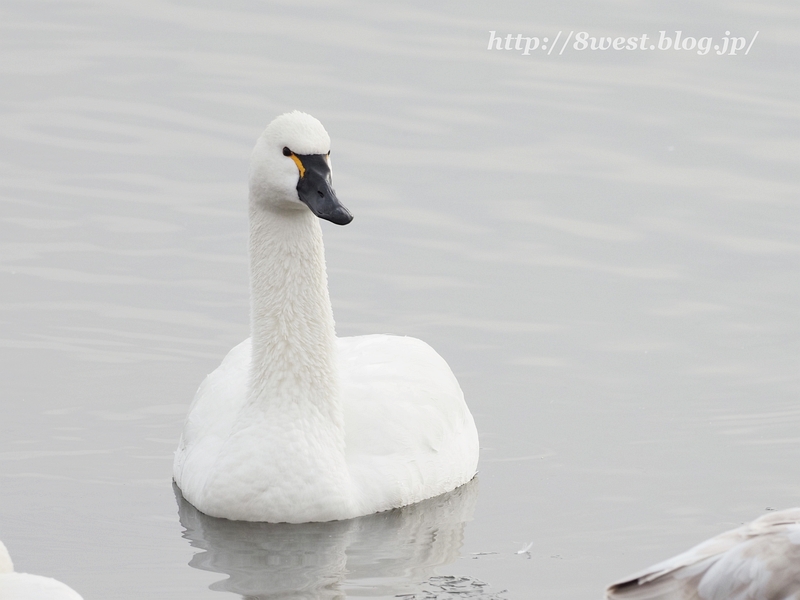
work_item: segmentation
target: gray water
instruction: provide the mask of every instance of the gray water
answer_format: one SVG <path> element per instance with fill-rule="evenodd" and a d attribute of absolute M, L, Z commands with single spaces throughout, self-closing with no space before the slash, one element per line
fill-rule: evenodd
<path fill-rule="evenodd" d="M 102 599 L 414 597 L 461 588 L 474 598 L 599 598 L 606 583 L 770 509 L 800 505 L 800 275 L 798 52 L 800 10 L 794 2 L 363 3 L 342 1 L 123 2 L 3 0 L 0 8 L 0 346 L 2 357 L 0 440 L 0 534 L 20 570 L 57 577 L 89 599 Z M 275 115 L 298 107 L 322 120 L 333 139 L 334 187 L 356 219 L 344 229 L 323 222 L 333 304 L 339 335 L 385 332 L 420 336 L 442 353 L 458 376 L 480 431 L 482 450 L 478 482 L 467 490 L 412 508 L 344 523 L 296 527 L 239 524 L 209 519 L 177 501 L 170 482 L 171 460 L 186 410 L 200 381 L 248 331 L 246 184 L 248 155 L 258 134 Z M 529 52 L 486 49 L 490 33 L 548 37 L 583 31 L 593 36 L 657 38 L 662 30 L 669 36 L 745 37 L 753 46 L 734 55 L 670 50 Z"/>

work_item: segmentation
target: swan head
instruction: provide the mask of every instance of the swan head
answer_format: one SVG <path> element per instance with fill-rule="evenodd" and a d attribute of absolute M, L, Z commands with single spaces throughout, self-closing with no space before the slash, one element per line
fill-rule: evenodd
<path fill-rule="evenodd" d="M 352 219 L 352 215 L 339 201 L 331 185 L 330 137 L 320 122 L 310 115 L 297 111 L 278 116 L 270 123 L 258 140 L 252 154 L 250 168 L 250 187 L 251 201 L 268 208 L 280 210 L 309 210 L 318 217 L 340 225 L 348 224 Z"/>

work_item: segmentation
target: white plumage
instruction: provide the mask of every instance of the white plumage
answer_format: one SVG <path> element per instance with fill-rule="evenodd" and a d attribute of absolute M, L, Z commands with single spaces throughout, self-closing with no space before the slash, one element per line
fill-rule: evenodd
<path fill-rule="evenodd" d="M 205 514 L 237 520 L 298 523 L 344 519 L 399 507 L 447 492 L 469 481 L 477 471 L 478 434 L 460 388 L 446 362 L 425 343 L 414 338 L 380 335 L 336 339 L 328 289 L 319 217 L 344 225 L 352 219 L 330 186 L 329 136 L 317 119 L 297 111 L 276 118 L 258 140 L 251 159 L 250 204 L 251 338 L 236 346 L 202 384 L 190 408 L 174 464 L 174 478 L 186 499 Z"/>
<path fill-rule="evenodd" d="M 782 511 L 769 513 L 752 522 L 714 537 L 683 553 L 611 585 L 606 592 L 607 600 L 800 600 L 800 507 Z"/>
<path fill-rule="evenodd" d="M 80 595 L 63 583 L 48 577 L 14 572 L 12 561 L 4 544 L 0 541 L 0 599 L 5 600 L 83 600 Z"/>

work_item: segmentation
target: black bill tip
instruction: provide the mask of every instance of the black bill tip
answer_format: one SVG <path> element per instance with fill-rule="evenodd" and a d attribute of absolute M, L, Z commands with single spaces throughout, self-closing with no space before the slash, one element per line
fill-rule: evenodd
<path fill-rule="evenodd" d="M 353 219 L 353 217 L 347 209 L 340 204 L 337 208 L 328 214 L 320 215 L 320 217 L 338 225 L 348 225 Z"/>

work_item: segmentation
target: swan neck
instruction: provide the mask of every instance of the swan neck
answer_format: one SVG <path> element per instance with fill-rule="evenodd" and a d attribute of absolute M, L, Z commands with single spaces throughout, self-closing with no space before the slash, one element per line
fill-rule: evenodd
<path fill-rule="evenodd" d="M 250 241 L 252 358 L 250 380 L 250 395 L 269 402 L 305 402 L 315 404 L 329 418 L 339 421 L 338 391 L 335 330 L 328 288 L 322 234 L 318 219 L 308 210 L 275 210 L 250 200 Z"/>

